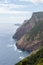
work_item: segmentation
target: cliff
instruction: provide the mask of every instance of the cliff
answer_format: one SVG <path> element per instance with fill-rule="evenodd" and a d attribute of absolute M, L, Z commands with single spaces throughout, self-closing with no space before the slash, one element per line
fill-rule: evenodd
<path fill-rule="evenodd" d="M 31 16 L 30 20 L 25 20 L 25 24 L 24 22 L 23 24 L 19 29 L 18 27 L 17 31 L 13 37 L 14 38 L 16 38 L 18 40 L 16 44 L 17 46 L 17 48 L 31 52 L 32 51 L 36 50 L 41 47 L 43 46 L 43 12 L 35 12 L 34 14 L 33 12 L 32 18 Z"/>
<path fill-rule="evenodd" d="M 16 44 L 18 48 L 22 49 L 23 50 L 29 51 L 30 52 L 36 50 L 42 46 L 43 46 L 43 21 L 38 21 L 40 22 L 36 24 L 38 25 L 36 25 L 32 28 L 30 32 L 26 33 L 24 36 L 22 36 L 20 40 L 18 40 Z"/>
<path fill-rule="evenodd" d="M 16 32 L 13 36 L 13 38 L 17 39 L 18 40 L 25 34 L 29 31 L 36 25 L 39 20 L 40 18 L 41 20 L 40 16 L 39 19 L 37 13 L 33 13 L 31 18 L 29 20 L 25 20 L 23 24 L 18 28 Z M 43 19 L 43 18 L 42 17 L 42 19 Z"/>

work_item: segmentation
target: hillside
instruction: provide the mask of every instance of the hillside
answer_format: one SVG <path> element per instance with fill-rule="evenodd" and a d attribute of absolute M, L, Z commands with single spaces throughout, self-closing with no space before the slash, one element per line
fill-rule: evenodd
<path fill-rule="evenodd" d="M 34 54 L 32 54 L 26 58 L 14 65 L 43 65 L 43 48 L 42 48 Z"/>
<path fill-rule="evenodd" d="M 32 54 L 31 56 L 24 59 L 23 60 L 16 64 L 15 65 L 43 65 L 43 48 L 42 47 L 43 47 L 43 12 L 35 12 L 35 13 L 33 13 L 32 17 L 30 18 L 30 20 L 26 20 L 26 22 L 25 23 L 23 23 L 23 25 L 19 29 L 17 29 L 17 32 L 15 33 L 15 37 L 14 38 L 16 38 L 16 35 L 17 35 L 17 39 L 18 39 L 17 43 L 16 43 L 17 48 L 21 49 L 21 50 L 28 51 L 28 52 L 34 52 L 35 54 Z M 38 52 L 34 52 L 34 51 L 39 50 Z M 42 49 L 40 49 L 41 47 Z M 22 34 L 22 35 L 21 34 Z M 40 50 L 39 49 L 40 49 Z"/>
<path fill-rule="evenodd" d="M 26 33 L 20 40 L 18 40 L 16 44 L 18 48 L 22 49 L 23 50 L 29 51 L 30 52 L 36 50 L 42 46 L 43 46 L 43 21 L 40 21 L 36 24 L 38 25 L 36 25 L 32 28 L 30 32 Z"/>
<path fill-rule="evenodd" d="M 43 12 L 35 12 L 31 15 L 33 16 L 28 20 L 25 20 L 23 24 L 18 28 L 16 32 L 13 36 L 13 39 L 17 39 L 18 40 L 25 34 L 33 28 L 37 23 L 37 22 L 42 21 L 43 21 Z"/>

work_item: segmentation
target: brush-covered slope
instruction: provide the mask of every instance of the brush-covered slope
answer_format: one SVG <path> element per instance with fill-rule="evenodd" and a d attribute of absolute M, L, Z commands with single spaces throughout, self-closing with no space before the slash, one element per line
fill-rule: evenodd
<path fill-rule="evenodd" d="M 43 12 L 35 12 L 31 15 L 33 16 L 28 20 L 25 20 L 23 24 L 19 27 L 13 37 L 14 38 L 18 40 L 25 34 L 29 31 L 36 25 L 39 20 L 41 20 L 42 22 L 43 18 Z"/>
<path fill-rule="evenodd" d="M 18 48 L 22 49 L 23 50 L 29 51 L 30 52 L 36 50 L 42 46 L 43 46 L 43 21 L 39 21 L 31 30 L 31 31 L 27 33 L 23 36 L 21 38 L 18 42 L 17 40 L 17 44 L 16 44 Z"/>
<path fill-rule="evenodd" d="M 14 65 L 43 65 L 43 48 L 42 48 L 34 54 L 32 54 L 26 58 Z"/>

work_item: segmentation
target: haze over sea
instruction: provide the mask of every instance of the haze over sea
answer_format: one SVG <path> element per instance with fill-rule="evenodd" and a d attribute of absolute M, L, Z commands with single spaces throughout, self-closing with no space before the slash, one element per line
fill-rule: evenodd
<path fill-rule="evenodd" d="M 0 23 L 0 65 L 13 65 L 28 55 L 28 53 L 26 52 L 24 52 L 18 49 L 17 48 L 15 45 L 16 44 L 16 40 L 13 40 L 12 37 L 14 33 L 15 33 L 17 28 L 18 28 L 18 26 L 14 26 L 14 24 L 10 23 L 12 24 L 8 23 Z"/>

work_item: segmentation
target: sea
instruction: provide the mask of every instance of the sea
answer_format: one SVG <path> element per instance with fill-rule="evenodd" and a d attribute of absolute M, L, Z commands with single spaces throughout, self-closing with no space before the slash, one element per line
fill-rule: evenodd
<path fill-rule="evenodd" d="M 29 53 L 25 51 L 23 51 L 19 49 L 17 49 L 16 44 L 17 40 L 16 40 L 12 38 L 15 33 L 16 33 L 17 29 L 19 26 L 15 25 L 13 24 L 15 23 L 0 23 L 0 65 L 14 65 L 29 55 Z"/>

